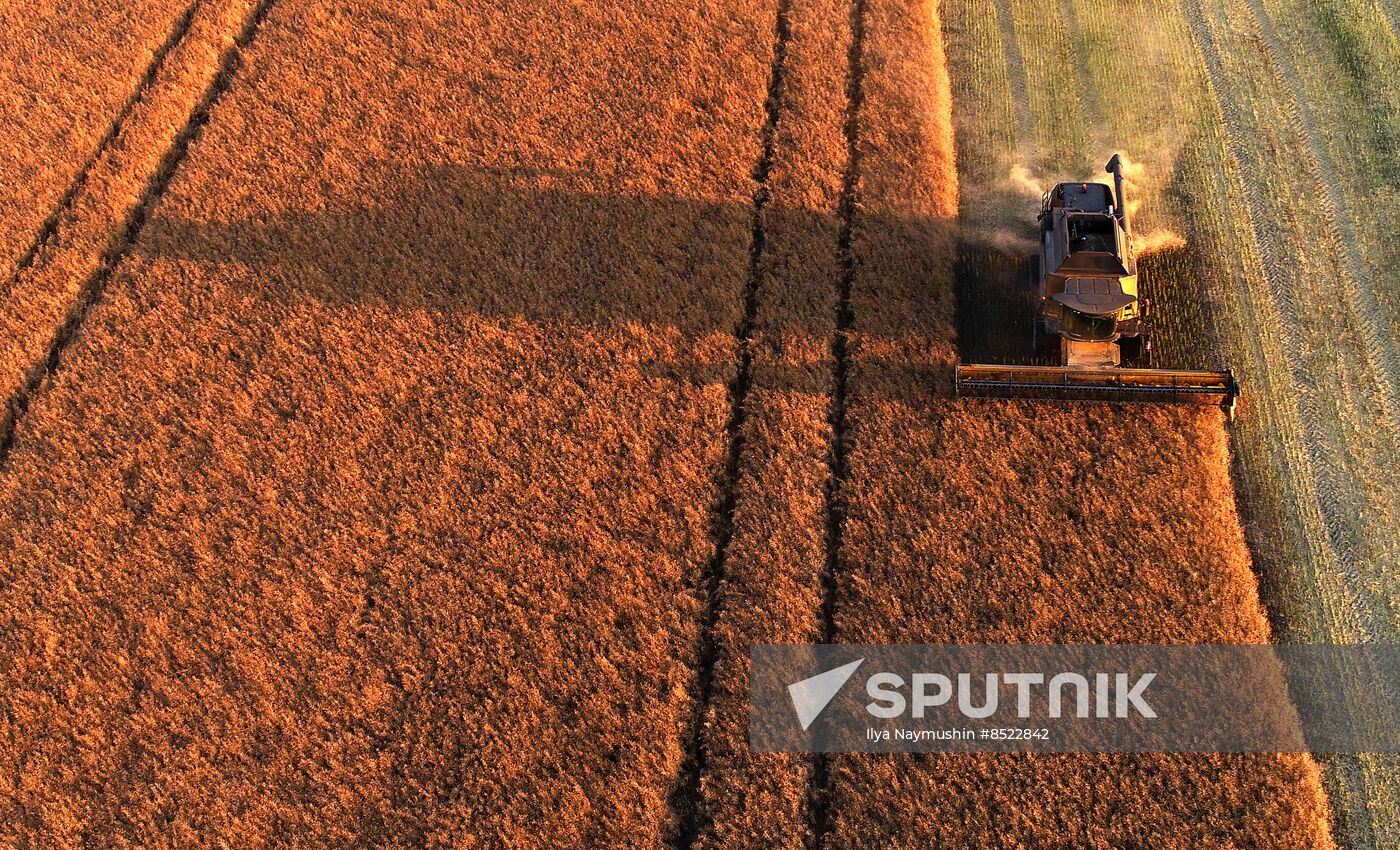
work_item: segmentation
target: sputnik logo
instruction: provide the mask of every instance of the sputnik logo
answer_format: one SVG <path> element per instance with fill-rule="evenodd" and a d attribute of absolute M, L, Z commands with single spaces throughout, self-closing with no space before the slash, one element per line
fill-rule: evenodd
<path fill-rule="evenodd" d="M 789 685 L 788 690 L 803 731 L 806 731 L 863 662 L 863 658 Z"/>

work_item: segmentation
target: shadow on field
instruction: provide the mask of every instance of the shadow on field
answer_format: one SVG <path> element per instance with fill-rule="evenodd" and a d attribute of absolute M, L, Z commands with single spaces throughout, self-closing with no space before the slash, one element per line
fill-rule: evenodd
<path fill-rule="evenodd" d="M 561 335 L 634 326 L 677 334 L 688 344 L 718 333 L 732 336 L 741 326 L 755 214 L 752 203 L 721 203 L 639 194 L 612 194 L 596 188 L 608 181 L 591 174 L 447 165 L 411 171 L 385 163 L 370 170 L 358 193 L 328 198 L 322 211 L 297 211 L 208 224 L 157 217 L 146 228 L 135 251 L 149 258 L 242 266 L 219 275 L 246 294 L 280 305 L 321 304 L 399 309 L 556 325 Z M 785 282 L 781 295 L 782 337 L 831 342 L 838 282 L 834 276 L 810 281 L 809 291 Z M 819 245 L 836 257 L 839 216 L 769 204 L 762 220 L 767 234 L 782 233 L 785 245 Z M 730 381 L 734 369 L 732 351 L 683 363 L 657 361 L 639 364 L 649 374 L 706 383 Z M 764 369 L 755 379 L 784 390 L 826 392 L 829 368 Z M 911 380 L 932 381 L 928 367 L 909 367 Z M 770 299 L 771 274 L 765 276 L 759 301 Z M 864 227 L 882 226 L 873 218 Z"/>
<path fill-rule="evenodd" d="M 1056 365 L 1054 357 L 1036 357 L 1032 338 L 1033 292 L 1031 287 L 1029 257 L 963 241 L 959 246 L 955 271 L 956 313 L 959 357 L 962 362 Z"/>
<path fill-rule="evenodd" d="M 700 336 L 734 313 L 734 295 L 748 269 L 732 263 L 736 247 L 745 252 L 752 225 L 752 208 L 590 193 L 569 187 L 580 178 L 523 170 L 500 171 L 443 166 L 410 173 L 367 175 L 363 192 L 327 198 L 324 210 L 291 212 L 228 222 L 153 221 L 142 239 L 141 252 L 158 257 L 243 265 L 257 274 L 234 276 L 259 296 L 285 303 L 365 304 L 543 320 L 566 318 L 605 323 L 632 321 L 673 325 L 689 336 Z"/>

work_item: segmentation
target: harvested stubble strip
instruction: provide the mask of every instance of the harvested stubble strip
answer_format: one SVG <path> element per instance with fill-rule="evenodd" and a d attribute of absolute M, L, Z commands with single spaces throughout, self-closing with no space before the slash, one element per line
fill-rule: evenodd
<path fill-rule="evenodd" d="M 29 250 L 46 219 L 51 216 L 84 164 L 88 162 L 161 48 L 176 32 L 192 0 L 156 0 L 135 4 L 104 0 L 80 0 L 60 3 L 5 3 L 0 9 L 0 128 L 0 162 L 6 164 L 0 175 L 0 280 L 9 277 Z"/>
<path fill-rule="evenodd" d="M 752 198 L 775 6 L 758 3 L 315 4 L 284 0 L 273 7 L 236 78 L 134 247 L 21 425 L 0 490 L 0 676 L 2 842 L 38 840 L 257 846 L 294 840 L 437 846 L 656 846 L 668 831 L 666 795 L 680 768 L 682 733 L 692 708 L 700 574 L 708 559 L 752 221 Z"/>
<path fill-rule="evenodd" d="M 953 232 L 956 198 L 948 93 L 937 13 L 933 2 L 908 7 L 872 0 L 867 30 L 868 52 L 860 126 L 862 203 L 856 229 L 857 270 L 852 298 L 856 333 L 849 403 L 853 445 L 837 625 L 840 640 L 850 642 L 1255 642 L 1269 639 L 1233 502 L 1220 414 L 1212 410 L 960 401 L 950 398 Z M 827 846 L 914 845 L 997 847 L 1323 847 L 1330 846 L 1327 811 L 1314 763 L 1302 756 L 959 755 L 836 758 L 833 767 L 834 819 Z"/>
<path fill-rule="evenodd" d="M 1272 1 L 1186 4 L 1183 11 L 1220 126 L 1218 147 L 1207 147 L 1187 166 L 1216 169 L 1242 189 L 1208 224 L 1243 231 L 1257 244 L 1257 273 L 1238 281 L 1224 278 L 1221 335 L 1247 379 L 1272 389 L 1236 431 L 1237 467 L 1257 559 L 1288 642 L 1394 642 L 1400 625 L 1400 512 L 1400 428 L 1397 424 L 1397 321 L 1393 231 L 1400 158 L 1393 141 L 1400 126 L 1394 77 L 1400 50 L 1374 5 L 1337 2 L 1300 3 Z M 1340 843 L 1358 847 L 1400 846 L 1400 759 L 1381 754 L 1329 757 L 1327 777 Z M 1304 280 L 1329 280 L 1328 287 L 1298 285 Z M 1340 303 L 1330 292 L 1348 293 Z"/>
<path fill-rule="evenodd" d="M 72 185 L 72 193 L 53 221 L 52 233 L 40 250 L 14 274 L 0 295 L 0 397 L 12 400 L 48 356 L 50 346 L 69 312 L 79 308 L 105 261 L 121 249 L 134 211 L 143 200 L 169 151 L 220 68 L 221 57 L 254 8 L 254 0 L 198 3 L 173 34 L 168 48 L 152 66 L 150 79 L 144 79 L 121 116 L 120 125 Z M 0 415 L 0 435 L 12 425 Z M 36 198 L 28 207 L 37 210 L 46 204 Z"/>
<path fill-rule="evenodd" d="M 839 206 L 847 150 L 843 131 L 847 56 L 850 37 L 849 4 L 843 0 L 791 0 L 785 17 L 788 32 L 762 226 L 764 233 L 752 350 L 752 377 L 743 432 L 740 485 L 716 625 L 715 690 L 705 732 L 700 846 L 718 848 L 804 848 L 810 845 L 809 759 L 791 755 L 750 753 L 747 742 L 747 653 L 752 643 L 801 643 L 819 640 L 826 527 L 824 492 L 830 472 L 832 380 L 831 340 L 835 331 L 840 268 L 837 252 L 840 231 Z"/>

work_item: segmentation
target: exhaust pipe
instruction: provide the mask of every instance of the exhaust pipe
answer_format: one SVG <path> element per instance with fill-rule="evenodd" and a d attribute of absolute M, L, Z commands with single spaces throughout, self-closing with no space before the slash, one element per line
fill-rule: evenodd
<path fill-rule="evenodd" d="M 1131 237 L 1131 229 L 1126 208 L 1122 171 L 1122 164 L 1120 155 L 1114 154 L 1105 167 L 1106 172 L 1114 176 L 1116 202 L 1120 224 L 1126 236 Z"/>

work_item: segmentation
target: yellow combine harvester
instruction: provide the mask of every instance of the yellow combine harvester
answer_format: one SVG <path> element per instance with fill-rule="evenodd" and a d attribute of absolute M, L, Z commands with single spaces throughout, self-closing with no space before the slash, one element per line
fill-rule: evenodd
<path fill-rule="evenodd" d="M 1033 331 L 1037 352 L 1046 342 L 1058 338 L 1060 366 L 958 365 L 956 379 L 957 391 L 963 394 L 1106 401 L 1135 401 L 1219 404 L 1232 416 L 1240 391 L 1230 371 L 1181 371 L 1149 368 L 1151 348 L 1148 300 L 1139 296 L 1136 259 L 1131 244 L 1131 227 L 1125 206 L 1121 158 L 1116 154 L 1105 167 L 1114 177 L 1114 189 L 1099 183 L 1061 183 L 1045 194 L 1039 216 L 1040 250 L 1030 266 L 1036 297 Z"/>

